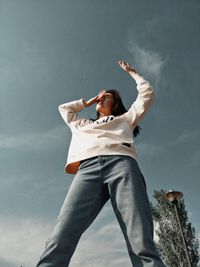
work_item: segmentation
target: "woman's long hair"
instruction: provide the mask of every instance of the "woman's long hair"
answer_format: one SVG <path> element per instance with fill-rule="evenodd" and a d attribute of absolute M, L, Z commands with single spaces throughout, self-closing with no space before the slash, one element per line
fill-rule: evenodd
<path fill-rule="evenodd" d="M 126 108 L 125 108 L 121 98 L 118 91 L 114 89 L 109 89 L 111 90 L 106 90 L 106 93 L 108 93 L 112 94 L 113 98 L 112 113 L 113 116 L 119 116 L 127 112 Z M 133 134 L 135 138 L 140 132 L 140 128 L 141 129 L 138 125 L 134 128 L 133 133 Z M 100 114 L 101 113 L 97 112 L 97 116 L 96 120 L 99 119 Z"/>

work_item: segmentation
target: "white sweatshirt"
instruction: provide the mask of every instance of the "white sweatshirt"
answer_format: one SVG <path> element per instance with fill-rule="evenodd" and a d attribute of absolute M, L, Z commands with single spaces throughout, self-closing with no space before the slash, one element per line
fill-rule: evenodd
<path fill-rule="evenodd" d="M 128 111 L 122 115 L 116 117 L 112 115 L 103 117 L 95 121 L 80 118 L 77 113 L 84 109 L 83 99 L 77 100 L 59 105 L 58 109 L 64 121 L 70 128 L 72 133 L 72 137 L 68 153 L 67 162 L 65 166 L 65 171 L 72 174 L 76 173 L 78 169 L 81 160 L 100 155 L 124 155 L 136 158 L 136 153 L 133 140 L 133 130 L 142 118 L 153 100 L 154 92 L 149 83 L 142 76 L 136 75 L 135 80 L 137 84 L 138 95 L 137 98 Z"/>

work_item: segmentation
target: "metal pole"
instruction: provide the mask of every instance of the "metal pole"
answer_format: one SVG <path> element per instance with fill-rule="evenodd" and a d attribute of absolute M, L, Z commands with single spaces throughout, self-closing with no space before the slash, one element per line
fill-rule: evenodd
<path fill-rule="evenodd" d="M 178 211 L 178 200 L 174 199 L 176 200 L 173 200 L 172 202 L 174 205 L 177 219 L 181 234 L 184 247 L 184 248 L 186 255 L 188 263 L 188 267 L 192 267 L 191 261 L 189 253 L 186 242 L 185 238 L 181 224 Z"/>

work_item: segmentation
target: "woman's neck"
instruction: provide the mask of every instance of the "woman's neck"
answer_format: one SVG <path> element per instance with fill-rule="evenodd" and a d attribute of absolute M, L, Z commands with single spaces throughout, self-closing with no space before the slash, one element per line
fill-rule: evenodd
<path fill-rule="evenodd" d="M 108 113 L 108 114 L 103 113 L 99 113 L 99 118 L 105 117 L 106 116 L 110 116 L 112 114 Z"/>

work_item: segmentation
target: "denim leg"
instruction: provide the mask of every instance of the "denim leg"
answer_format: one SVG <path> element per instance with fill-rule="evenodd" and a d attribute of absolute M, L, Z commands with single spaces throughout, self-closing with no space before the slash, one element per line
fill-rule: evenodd
<path fill-rule="evenodd" d="M 159 256 L 153 240 L 153 223 L 151 211 L 147 194 L 145 181 L 136 161 L 130 157 L 122 156 L 121 159 L 117 160 L 116 161 L 108 179 L 107 180 L 112 205 L 117 218 L 125 238 L 132 265 L 136 267 L 165 267 Z"/>
<path fill-rule="evenodd" d="M 46 243 L 45 249 L 36 267 L 67 267 L 74 252 L 78 242 L 82 234 L 93 221 L 109 197 L 108 192 L 99 177 L 98 160 L 94 159 L 87 163 L 83 163 L 84 166 L 79 170 L 72 183 L 58 217 L 57 222 L 52 234 Z"/>

